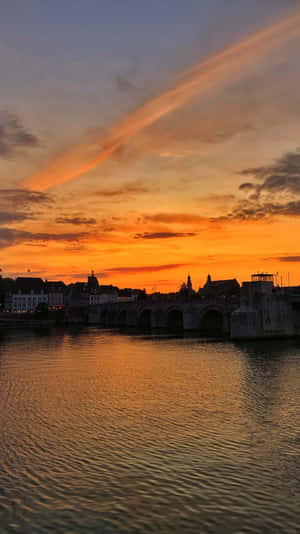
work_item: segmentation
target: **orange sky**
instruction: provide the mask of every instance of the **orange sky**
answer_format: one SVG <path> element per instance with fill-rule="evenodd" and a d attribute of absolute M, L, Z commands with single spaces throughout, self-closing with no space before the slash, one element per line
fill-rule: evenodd
<path fill-rule="evenodd" d="M 10 109 L 0 113 L 0 232 L 1 264 L 4 275 L 17 276 L 27 272 L 50 279 L 83 280 L 93 268 L 103 283 L 165 291 L 176 290 L 189 273 L 196 289 L 204 283 L 209 272 L 213 279 L 237 277 L 241 283 L 257 270 L 281 273 L 285 281 L 300 285 L 298 237 L 300 222 L 300 157 L 298 145 L 300 101 L 298 96 L 300 11 L 266 18 L 264 23 L 239 26 L 234 38 L 214 42 L 215 53 L 208 54 L 199 49 L 200 62 L 191 67 L 154 76 L 153 87 L 140 91 L 131 80 L 119 86 L 125 93 L 107 99 L 102 107 L 94 100 L 93 115 L 82 118 L 90 103 L 86 102 L 71 114 L 59 113 L 59 103 L 53 104 L 56 115 L 46 111 L 44 121 L 37 115 L 31 122 L 37 126 L 31 130 L 24 119 Z M 104 88 L 103 79 L 97 82 L 98 98 Z M 39 99 L 36 109 L 47 107 L 47 100 Z M 179 67 L 186 67 L 186 58 Z"/>

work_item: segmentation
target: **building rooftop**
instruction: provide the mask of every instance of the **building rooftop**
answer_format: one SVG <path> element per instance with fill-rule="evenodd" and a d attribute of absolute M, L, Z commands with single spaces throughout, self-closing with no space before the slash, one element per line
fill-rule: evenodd
<path fill-rule="evenodd" d="M 66 286 L 64 282 L 62 281 L 45 281 L 46 289 L 51 292 L 60 292 L 65 290 L 66 288 Z"/>
<path fill-rule="evenodd" d="M 208 275 L 207 280 L 203 288 L 199 290 L 199 293 L 207 294 L 210 295 L 210 294 L 219 296 L 223 295 L 227 296 L 228 295 L 237 294 L 240 289 L 240 285 L 236 279 L 218 280 L 212 281 L 210 275 Z"/>
<path fill-rule="evenodd" d="M 29 277 L 18 277 L 15 282 L 14 285 L 13 291 L 17 292 L 21 291 L 22 293 L 26 293 L 32 291 L 36 292 L 40 292 L 45 289 L 45 284 L 41 278 Z"/>

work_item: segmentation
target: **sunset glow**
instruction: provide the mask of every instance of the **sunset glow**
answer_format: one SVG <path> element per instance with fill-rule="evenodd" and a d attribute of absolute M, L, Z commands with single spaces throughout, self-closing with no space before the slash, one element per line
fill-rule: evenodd
<path fill-rule="evenodd" d="M 2 106 L 0 113 L 0 242 L 2 257 L 0 266 L 5 276 L 26 275 L 29 269 L 33 276 L 66 281 L 85 280 L 92 268 L 103 284 L 145 288 L 149 291 L 176 291 L 189 272 L 196 289 L 204 283 L 208 272 L 215 278 L 236 278 L 241 282 L 257 271 L 279 272 L 284 280 L 300 285 L 298 235 L 300 228 L 300 157 L 298 136 L 300 119 L 299 76 L 300 11 L 291 11 L 289 2 L 274 7 L 269 3 L 241 8 L 218 1 L 215 20 L 209 8 L 205 11 L 195 3 L 189 14 L 179 12 L 173 7 L 157 7 L 129 16 L 122 7 L 117 15 L 107 7 L 95 23 L 95 14 L 62 9 L 61 26 L 55 27 L 50 8 L 38 15 L 30 5 L 22 28 L 14 29 L 14 7 L 5 9 L 4 23 L 6 40 L 0 46 L 4 75 Z M 38 32 L 32 36 L 32 13 L 37 17 Z M 61 43 L 69 43 L 64 52 L 60 57 Z M 152 36 L 158 20 L 157 39 Z M 107 34 L 105 16 L 109 22 Z"/>

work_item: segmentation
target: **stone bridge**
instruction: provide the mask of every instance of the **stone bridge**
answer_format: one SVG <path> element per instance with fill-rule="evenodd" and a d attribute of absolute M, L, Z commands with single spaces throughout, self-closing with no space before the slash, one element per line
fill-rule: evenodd
<path fill-rule="evenodd" d="M 89 306 L 89 323 L 94 324 L 108 328 L 130 328 L 144 330 L 148 330 L 163 329 L 175 332 L 188 331 L 198 331 L 200 335 L 215 336 L 222 336 L 230 334 L 230 318 L 232 311 L 238 307 L 239 303 L 231 299 L 217 298 L 204 299 L 196 295 L 190 298 L 162 296 L 154 298 L 150 296 L 140 301 L 128 302 L 114 302 Z"/>

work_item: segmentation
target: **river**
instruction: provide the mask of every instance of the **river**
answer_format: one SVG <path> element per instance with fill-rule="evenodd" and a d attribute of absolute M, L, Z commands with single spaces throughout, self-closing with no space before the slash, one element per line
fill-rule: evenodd
<path fill-rule="evenodd" d="M 0 334 L 0 533 L 121 533 L 278 534 L 298 534 L 300 530 L 299 508 L 300 496 L 300 341 L 268 341 L 241 343 L 211 341 L 197 338 L 122 334 L 90 328 L 80 330 L 10 331 Z"/>

